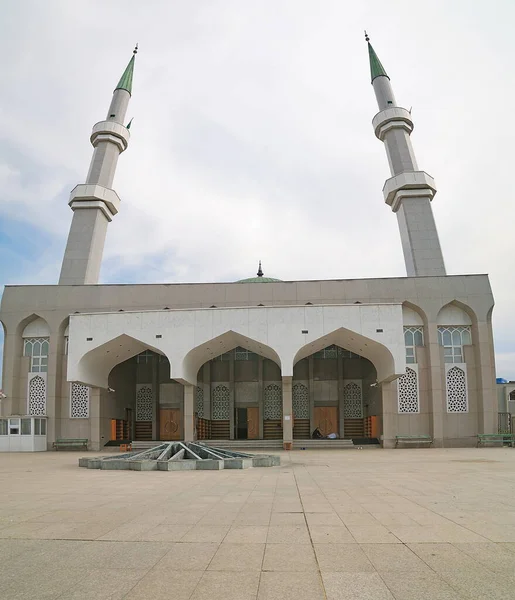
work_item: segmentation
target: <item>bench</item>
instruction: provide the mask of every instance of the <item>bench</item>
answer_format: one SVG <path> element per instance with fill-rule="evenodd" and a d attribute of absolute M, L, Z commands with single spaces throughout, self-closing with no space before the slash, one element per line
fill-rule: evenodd
<path fill-rule="evenodd" d="M 56 451 L 60 448 L 83 448 L 87 450 L 88 444 L 88 439 L 58 439 L 53 443 L 53 447 Z"/>
<path fill-rule="evenodd" d="M 434 439 L 429 435 L 421 434 L 419 435 L 399 435 L 395 436 L 396 441 L 395 446 L 396 448 L 400 442 L 405 443 L 428 443 L 430 447 Z"/>
<path fill-rule="evenodd" d="M 481 445 L 485 445 L 486 442 L 501 442 L 504 446 L 504 442 L 508 442 L 511 447 L 515 447 L 515 434 L 511 433 L 498 433 L 496 434 L 478 434 L 477 437 L 478 438 L 477 445 L 478 448 Z"/>

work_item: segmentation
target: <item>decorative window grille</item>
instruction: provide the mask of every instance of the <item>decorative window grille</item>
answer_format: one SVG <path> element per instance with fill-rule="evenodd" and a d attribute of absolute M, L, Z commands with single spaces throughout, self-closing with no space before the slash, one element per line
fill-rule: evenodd
<path fill-rule="evenodd" d="M 229 420 L 230 416 L 230 395 L 229 388 L 224 385 L 216 385 L 212 390 L 211 400 L 212 406 L 212 420 Z"/>
<path fill-rule="evenodd" d="M 70 418 L 89 418 L 89 411 L 90 389 L 88 386 L 76 383 L 72 383 L 70 387 Z"/>
<path fill-rule="evenodd" d="M 332 345 L 325 348 L 318 352 L 314 353 L 314 358 L 321 359 L 334 359 L 338 357 L 349 358 L 361 358 L 360 355 L 355 354 L 352 352 L 335 345 Z"/>
<path fill-rule="evenodd" d="M 203 418 L 204 416 L 204 391 L 203 386 L 197 386 L 196 391 L 196 411 L 199 418 Z"/>
<path fill-rule="evenodd" d="M 151 363 L 153 358 L 154 354 L 152 351 L 146 350 L 136 356 L 136 361 L 138 364 L 142 364 Z"/>
<path fill-rule="evenodd" d="M 292 391 L 293 411 L 294 417 L 298 419 L 309 419 L 310 415 L 309 406 L 309 397 L 308 388 L 305 384 L 297 383 L 293 385 Z"/>
<path fill-rule="evenodd" d="M 453 366 L 447 369 L 446 376 L 447 413 L 464 413 L 468 412 L 468 402 L 466 368 L 465 364 L 461 366 Z"/>
<path fill-rule="evenodd" d="M 28 389 L 28 414 L 38 416 L 46 414 L 46 382 L 44 377 L 40 375 L 36 375 L 30 379 Z"/>
<path fill-rule="evenodd" d="M 424 345 L 423 332 L 423 327 L 404 327 L 404 334 L 406 353 L 406 363 L 412 364 L 416 363 L 416 352 L 415 348 L 419 347 Z"/>
<path fill-rule="evenodd" d="M 344 418 L 363 418 L 363 412 L 362 389 L 361 380 L 358 381 L 352 381 L 344 382 L 343 392 L 344 404 Z"/>
<path fill-rule="evenodd" d="M 464 358 L 463 345 L 471 345 L 471 330 L 469 326 L 440 326 L 438 329 L 439 344 L 444 347 L 444 361 L 447 363 L 464 363 Z"/>
<path fill-rule="evenodd" d="M 47 372 L 48 368 L 49 338 L 28 338 L 24 340 L 24 356 L 31 358 L 30 363 L 29 372 L 34 373 Z"/>
<path fill-rule="evenodd" d="M 414 365 L 413 367 L 407 367 L 405 375 L 401 376 L 398 380 L 398 413 L 419 413 L 420 409 L 419 404 L 418 365 Z"/>
<path fill-rule="evenodd" d="M 148 422 L 153 420 L 153 408 L 154 400 L 152 386 L 144 384 L 140 386 L 136 393 L 136 416 L 135 420 L 139 422 L 144 421 Z"/>
<path fill-rule="evenodd" d="M 268 384 L 264 390 L 264 420 L 271 420 L 282 419 L 282 388 L 281 384 Z"/>
<path fill-rule="evenodd" d="M 234 356 L 236 361 L 249 361 L 256 360 L 258 356 L 258 355 L 246 349 L 241 347 L 237 347 L 234 351 Z"/>

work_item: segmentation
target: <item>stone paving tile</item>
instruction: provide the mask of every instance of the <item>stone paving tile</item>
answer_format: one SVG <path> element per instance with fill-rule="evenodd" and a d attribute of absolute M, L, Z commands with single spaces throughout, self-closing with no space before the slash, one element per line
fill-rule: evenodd
<path fill-rule="evenodd" d="M 485 568 L 481 567 L 472 569 L 461 568 L 450 571 L 445 571 L 440 574 L 441 578 L 456 590 L 461 593 L 464 598 L 470 598 L 504 600 L 513 600 L 515 585 L 515 579 L 511 577 L 506 577 L 497 573 L 493 573 Z"/>
<path fill-rule="evenodd" d="M 386 528 L 381 525 L 367 526 L 351 525 L 347 527 L 357 543 L 401 543 L 401 541 Z"/>
<path fill-rule="evenodd" d="M 403 544 L 361 544 L 360 547 L 378 572 L 392 572 L 403 573 L 407 572 L 412 573 L 414 572 L 431 573 L 432 571 L 428 565 L 407 546 Z"/>
<path fill-rule="evenodd" d="M 268 528 L 267 543 L 290 544 L 298 544 L 296 543 L 306 544 L 310 543 L 310 539 L 308 529 L 305 524 L 298 525 L 272 526 Z"/>
<path fill-rule="evenodd" d="M 378 573 L 339 573 L 322 573 L 323 584 L 324 584 L 327 600 L 395 600 L 395 598 L 391 593 Z"/>
<path fill-rule="evenodd" d="M 320 576 L 318 573 L 280 572 L 263 572 L 261 576 L 257 600 L 325 600 L 326 596 L 324 592 Z"/>
<path fill-rule="evenodd" d="M 339 526 L 343 525 L 343 522 L 339 516 L 335 512 L 327 513 L 313 513 L 305 512 L 305 518 L 309 527 L 317 525 L 326 526 Z M 304 517 L 304 514 L 299 516 Z"/>
<path fill-rule="evenodd" d="M 437 572 L 454 571 L 458 569 L 462 569 L 472 571 L 475 569 L 480 569 L 481 565 L 468 554 L 462 551 L 455 546 L 449 543 L 417 543 L 408 545 L 411 550 L 432 569 Z"/>
<path fill-rule="evenodd" d="M 320 526 L 317 525 L 309 527 L 310 535 L 313 543 L 339 544 L 344 543 L 355 543 L 355 539 L 350 532 L 345 526 Z"/>
<path fill-rule="evenodd" d="M 97 569 L 86 572 L 79 582 L 71 586 L 68 590 L 58 597 L 63 600 L 123 600 L 131 590 L 146 574 L 148 570 L 128 569 Z"/>
<path fill-rule="evenodd" d="M 277 571 L 312 572 L 318 570 L 315 554 L 311 544 L 295 544 L 291 550 L 283 544 L 266 544 L 265 553 L 263 563 L 263 571 Z"/>
<path fill-rule="evenodd" d="M 167 571 L 161 570 L 157 571 L 152 569 L 134 585 L 127 595 L 123 597 L 126 600 L 171 600 L 189 600 L 195 589 L 198 585 L 203 575 L 203 571 Z"/>
<path fill-rule="evenodd" d="M 218 543 L 189 543 L 181 542 L 168 545 L 170 546 L 167 551 L 154 566 L 153 568 L 157 570 L 162 569 L 167 570 L 202 571 L 206 569 L 220 546 Z"/>
<path fill-rule="evenodd" d="M 386 572 L 381 574 L 382 579 L 396 600 L 464 600 L 464 597 L 454 589 L 443 579 L 435 573 L 423 573 L 417 572 L 411 573 L 403 573 L 401 577 L 398 573 Z"/>
<path fill-rule="evenodd" d="M 260 577 L 260 573 L 256 572 L 241 572 L 236 573 L 230 572 L 210 571 L 206 571 L 191 596 L 190 600 L 256 600 Z"/>
<path fill-rule="evenodd" d="M 315 551 L 320 570 L 324 572 L 375 572 L 375 568 L 358 544 L 314 544 Z"/>
<path fill-rule="evenodd" d="M 196 541 L 190 539 L 186 540 L 186 535 L 195 528 L 198 526 L 190 525 L 169 525 L 161 524 L 141 534 L 137 539 L 144 541 L 162 541 L 177 542 L 183 539 L 186 541 Z M 208 541 L 217 541 L 215 540 L 205 540 Z"/>
<path fill-rule="evenodd" d="M 229 525 L 220 525 L 222 526 L 214 525 L 209 526 L 207 525 L 197 525 L 188 529 L 190 530 L 181 537 L 182 541 L 187 542 L 216 542 L 221 543 L 229 531 L 230 527 Z"/>
<path fill-rule="evenodd" d="M 228 543 L 266 543 L 268 532 L 268 526 L 233 526 L 229 531 L 224 541 Z"/>
<path fill-rule="evenodd" d="M 305 517 L 303 513 L 272 513 L 270 520 L 270 526 L 286 526 L 305 525 Z"/>
<path fill-rule="evenodd" d="M 465 553 L 490 570 L 499 573 L 503 573 L 510 576 L 515 575 L 515 553 L 504 547 L 499 543 L 483 543 L 479 544 L 473 543 L 455 543 L 454 546 L 460 551 Z"/>
<path fill-rule="evenodd" d="M 243 571 L 261 571 L 265 548 L 265 544 L 239 544 L 223 543 L 218 548 L 216 553 L 208 566 L 208 570 L 219 571 L 234 571 L 238 572 Z"/>

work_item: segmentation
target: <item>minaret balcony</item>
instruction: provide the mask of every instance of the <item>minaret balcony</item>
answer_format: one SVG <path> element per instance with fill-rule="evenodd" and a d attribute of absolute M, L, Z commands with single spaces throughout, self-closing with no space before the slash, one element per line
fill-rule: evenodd
<path fill-rule="evenodd" d="M 414 127 L 410 112 L 404 108 L 398 107 L 394 107 L 383 110 L 375 115 L 372 121 L 376 137 L 384 142 L 384 138 L 387 132 L 394 128 L 400 128 L 411 134 Z"/>
<path fill-rule="evenodd" d="M 126 149 L 128 145 L 130 137 L 130 133 L 127 128 L 114 121 L 103 121 L 97 123 L 94 125 L 90 139 L 91 143 L 95 147 L 101 142 L 110 142 L 115 144 L 118 146 L 120 153 Z"/>
<path fill-rule="evenodd" d="M 102 210 L 109 221 L 118 213 L 121 200 L 114 190 L 99 185 L 91 184 L 80 184 L 75 187 L 70 194 L 69 205 L 73 210 L 80 209 L 96 208 Z"/>
<path fill-rule="evenodd" d="M 429 197 L 430 201 L 436 193 L 436 185 L 434 180 L 430 175 L 423 171 L 415 171 L 411 172 L 405 172 L 386 180 L 383 188 L 384 202 L 391 206 L 393 212 L 397 212 L 399 208 L 401 200 L 408 197 Z"/>

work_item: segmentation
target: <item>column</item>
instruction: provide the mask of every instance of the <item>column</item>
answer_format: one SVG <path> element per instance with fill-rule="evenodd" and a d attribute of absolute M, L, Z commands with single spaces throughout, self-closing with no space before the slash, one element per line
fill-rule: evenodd
<path fill-rule="evenodd" d="M 153 354 L 151 359 L 152 373 L 151 378 L 154 403 L 154 418 L 152 424 L 152 440 L 160 440 L 160 410 L 159 387 L 159 354 Z"/>
<path fill-rule="evenodd" d="M 99 451 L 101 448 L 101 431 L 100 412 L 101 392 L 100 388 L 95 388 L 91 387 L 90 392 L 90 449 L 94 451 Z"/>
<path fill-rule="evenodd" d="M 344 438 L 344 385 L 343 381 L 344 377 L 343 366 L 343 355 L 342 357 L 338 351 L 337 364 L 338 388 L 338 408 L 339 430 L 339 434 L 340 438 Z"/>
<path fill-rule="evenodd" d="M 292 376 L 283 376 L 282 381 L 283 425 L 283 448 L 286 450 L 291 450 L 293 443 L 293 419 L 292 392 Z"/>
<path fill-rule="evenodd" d="M 316 427 L 314 413 L 315 404 L 314 399 L 314 358 L 312 354 L 308 358 L 308 372 L 309 374 L 308 389 L 310 424 L 310 436 Z"/>
<path fill-rule="evenodd" d="M 264 385 L 263 381 L 264 363 L 264 358 L 258 354 L 258 390 L 257 395 L 258 401 L 259 439 L 264 439 L 264 427 L 263 423 L 264 417 Z"/>
<path fill-rule="evenodd" d="M 20 336 L 14 334 L 15 328 L 7 328 L 6 324 L 4 331 L 4 343 L 3 356 L 4 362 L 3 367 L 3 390 L 7 397 L 0 401 L 0 414 L 3 416 L 8 416 L 12 414 L 26 414 L 26 409 L 22 412 L 18 409 L 19 397 L 19 379 L 21 356 L 23 349 L 23 343 Z"/>
<path fill-rule="evenodd" d="M 428 365 L 428 379 L 430 399 L 431 415 L 431 431 L 433 438 L 433 447 L 443 447 L 443 440 L 444 436 L 443 427 L 444 412 L 446 395 L 444 380 L 445 379 L 443 371 L 444 365 L 441 360 L 438 339 L 437 325 L 431 322 L 425 329 L 425 341 L 427 349 Z"/>
<path fill-rule="evenodd" d="M 235 393 L 234 372 L 235 368 L 234 361 L 234 350 L 230 354 L 230 358 L 229 369 L 230 373 L 229 378 L 229 417 L 230 435 L 229 439 L 234 439 L 235 435 Z"/>
<path fill-rule="evenodd" d="M 196 387 L 187 383 L 184 387 L 184 423 L 183 427 L 184 435 L 184 441 L 194 441 L 194 400 L 196 391 Z"/>
<path fill-rule="evenodd" d="M 397 434 L 397 398 L 396 389 L 393 382 L 381 384 L 382 402 L 383 409 L 382 426 L 382 436 L 383 448 L 395 448 L 395 437 Z"/>
<path fill-rule="evenodd" d="M 473 343 L 475 350 L 475 362 L 477 381 L 478 409 L 478 433 L 497 433 L 498 427 L 497 419 L 498 409 L 497 393 L 495 379 L 495 360 L 493 352 L 493 336 L 490 323 L 484 322 L 480 322 L 472 327 Z M 508 404 L 506 408 L 508 411 Z"/>
<path fill-rule="evenodd" d="M 52 332 L 49 338 L 49 345 L 48 368 L 46 376 L 46 402 L 47 428 L 47 445 L 50 449 L 57 436 L 56 431 L 56 421 L 58 417 L 56 407 L 56 396 L 60 396 L 60 390 L 57 392 L 57 387 L 61 388 L 61 380 L 57 381 L 57 365 L 58 357 L 59 338 L 59 334 Z"/>

